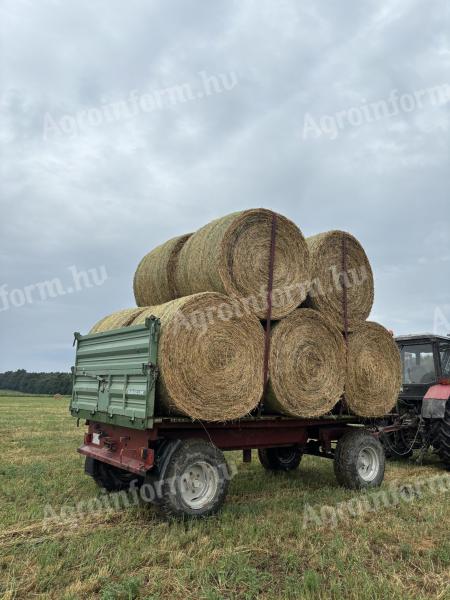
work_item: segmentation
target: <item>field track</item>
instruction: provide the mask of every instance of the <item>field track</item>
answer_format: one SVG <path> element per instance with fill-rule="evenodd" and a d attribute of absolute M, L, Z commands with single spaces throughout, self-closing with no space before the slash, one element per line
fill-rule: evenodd
<path fill-rule="evenodd" d="M 84 475 L 82 458 L 75 452 L 84 432 L 68 414 L 68 399 L 0 395 L 0 430 L 4 454 L 0 470 L 0 598 L 111 599 L 274 599 L 433 599 L 450 600 L 450 492 L 424 494 L 392 506 L 356 516 L 341 515 L 334 526 L 329 519 L 305 524 L 305 512 L 310 506 L 319 516 L 324 505 L 335 507 L 347 501 L 364 500 L 364 494 L 343 490 L 335 482 L 331 461 L 305 456 L 297 472 L 279 475 L 266 474 L 255 457 L 251 464 L 242 464 L 239 452 L 228 455 L 238 468 L 226 503 L 219 517 L 199 522 L 164 522 L 153 508 L 142 506 L 93 512 L 64 520 L 44 521 L 44 507 L 51 506 L 55 514 L 79 507 L 101 495 L 92 481 Z M 411 463 L 388 463 L 384 491 L 394 484 L 406 485 L 417 480 L 445 474 L 433 457 L 427 457 L 424 467 Z"/>

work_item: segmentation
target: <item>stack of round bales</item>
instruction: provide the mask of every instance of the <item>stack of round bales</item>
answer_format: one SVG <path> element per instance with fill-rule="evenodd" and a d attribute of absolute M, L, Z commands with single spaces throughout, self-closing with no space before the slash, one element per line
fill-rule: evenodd
<path fill-rule="evenodd" d="M 307 238 L 311 262 L 311 284 L 307 304 L 320 312 L 332 321 L 347 337 L 345 400 L 348 408 L 356 415 L 364 417 L 383 416 L 392 410 L 397 400 L 401 385 L 401 364 L 399 351 L 392 335 L 381 325 L 366 321 L 372 308 L 374 299 L 374 280 L 370 263 L 362 246 L 355 237 L 344 231 L 330 231 Z"/>
<path fill-rule="evenodd" d="M 202 292 L 211 291 L 242 299 L 251 312 L 261 319 L 265 319 L 267 315 L 267 289 L 273 212 L 265 209 L 252 209 L 228 215 L 210 222 L 193 234 L 179 237 L 162 244 L 144 257 L 137 269 L 134 280 L 135 299 L 138 306 L 154 305 L 169 300 Z M 309 251 L 302 233 L 294 223 L 282 215 L 277 214 L 273 279 L 274 299 L 271 317 L 275 320 L 283 318 L 297 308 L 306 298 L 310 273 Z"/>
<path fill-rule="evenodd" d="M 257 407 L 265 391 L 263 402 L 265 412 L 307 418 L 328 414 L 343 397 L 350 412 L 363 417 L 382 416 L 391 410 L 397 399 L 401 376 L 399 353 L 393 338 L 381 325 L 366 322 L 373 304 L 374 288 L 372 269 L 362 246 L 352 235 L 341 231 L 331 231 L 305 239 L 297 226 L 287 218 L 264 209 L 251 209 L 216 219 L 195 232 L 169 240 L 148 253 L 139 264 L 134 277 L 134 293 L 138 308 L 122 310 L 103 319 L 92 328 L 92 333 L 142 323 L 152 314 L 161 319 L 161 332 L 158 361 L 160 370 L 158 387 L 159 409 L 162 413 L 184 415 L 201 420 L 224 421 L 243 417 Z M 264 391 L 264 332 L 260 322 L 268 318 L 267 300 L 274 213 L 276 220 L 274 250 L 271 334 L 268 365 L 269 384 Z"/>

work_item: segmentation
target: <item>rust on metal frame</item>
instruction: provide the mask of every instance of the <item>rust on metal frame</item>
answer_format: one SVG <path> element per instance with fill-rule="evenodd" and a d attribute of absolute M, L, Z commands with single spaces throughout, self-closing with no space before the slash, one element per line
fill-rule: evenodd
<path fill-rule="evenodd" d="M 84 444 L 77 450 L 80 454 L 87 456 L 121 469 L 143 476 L 154 465 L 154 450 L 149 447 L 149 442 L 155 435 L 155 430 L 139 430 L 98 423 L 90 422 L 88 431 L 85 435 Z M 94 443 L 94 435 L 98 435 L 98 443 Z"/>

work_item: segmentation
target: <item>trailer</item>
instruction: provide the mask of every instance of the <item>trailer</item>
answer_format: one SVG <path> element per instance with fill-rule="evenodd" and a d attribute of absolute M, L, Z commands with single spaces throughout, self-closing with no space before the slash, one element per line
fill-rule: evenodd
<path fill-rule="evenodd" d="M 159 320 L 153 317 L 146 320 L 145 324 L 89 335 L 75 334 L 76 358 L 73 370 L 73 391 L 70 406 L 71 415 L 88 426 L 83 443 L 78 450 L 85 458 L 85 471 L 103 488 L 109 491 L 138 489 L 143 500 L 156 504 L 167 516 L 184 517 L 204 517 L 216 513 L 224 502 L 233 473 L 224 456 L 225 451 L 242 451 L 244 461 L 251 461 L 252 450 L 256 450 L 262 466 L 269 471 L 288 471 L 298 468 L 303 455 L 308 454 L 333 460 L 337 483 L 351 489 L 361 489 L 380 486 L 384 478 L 385 458 L 383 446 L 379 439 L 383 429 L 373 421 L 366 421 L 349 414 L 342 401 L 331 414 L 316 419 L 301 419 L 266 413 L 263 403 L 250 415 L 237 421 L 223 423 L 196 421 L 183 416 L 158 414 L 158 342 L 160 327 Z"/>

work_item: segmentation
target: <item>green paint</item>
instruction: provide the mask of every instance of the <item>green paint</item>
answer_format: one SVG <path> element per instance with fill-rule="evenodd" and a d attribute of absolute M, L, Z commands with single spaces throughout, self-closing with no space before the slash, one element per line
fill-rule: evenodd
<path fill-rule="evenodd" d="M 75 334 L 77 348 L 75 363 L 73 370 L 73 391 L 70 407 L 70 412 L 75 418 L 96 420 L 100 422 L 139 429 L 145 429 L 153 426 L 156 387 L 158 342 L 161 322 L 155 318 L 148 318 L 144 325 L 123 328 L 98 334 L 85 335 Z"/>

